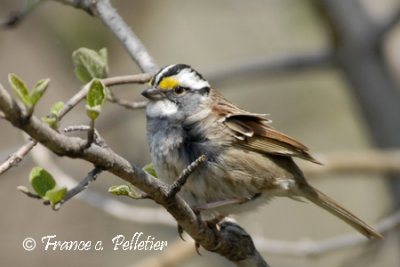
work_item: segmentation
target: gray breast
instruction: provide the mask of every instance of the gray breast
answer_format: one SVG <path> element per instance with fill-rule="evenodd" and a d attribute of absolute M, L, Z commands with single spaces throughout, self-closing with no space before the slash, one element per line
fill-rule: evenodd
<path fill-rule="evenodd" d="M 155 118 L 148 118 L 147 127 L 147 136 L 150 148 L 150 151 L 153 163 L 157 172 L 162 179 L 169 182 L 174 181 L 183 169 L 203 154 L 206 155 L 208 162 L 219 162 L 219 156 L 223 149 L 221 146 L 215 144 L 205 136 L 204 132 L 202 132 L 194 125 L 185 125 L 185 123 L 177 123 L 170 121 L 166 118 L 165 119 Z"/>

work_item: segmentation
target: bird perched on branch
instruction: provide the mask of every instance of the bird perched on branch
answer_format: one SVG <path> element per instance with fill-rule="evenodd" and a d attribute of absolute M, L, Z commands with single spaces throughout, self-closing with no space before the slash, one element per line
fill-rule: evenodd
<path fill-rule="evenodd" d="M 227 100 L 210 86 L 209 82 L 200 74 L 189 66 L 184 64 L 173 64 L 165 67 L 158 71 L 149 83 L 150 87 L 141 93 L 150 100 L 147 106 L 147 136 L 153 164 L 159 177 L 170 185 L 187 166 L 202 155 L 206 156 L 207 160 L 193 172 L 179 193 L 193 209 L 200 211 L 203 217 L 213 219 L 252 209 L 274 197 L 281 196 L 296 199 L 303 197 L 328 211 L 353 227 L 368 238 L 376 237 L 383 238 L 374 229 L 330 198 L 309 184 L 291 157 L 297 157 L 320 164 L 309 152 L 308 148 L 294 139 L 278 131 L 269 125 L 269 120 L 262 115 L 242 110 Z"/>

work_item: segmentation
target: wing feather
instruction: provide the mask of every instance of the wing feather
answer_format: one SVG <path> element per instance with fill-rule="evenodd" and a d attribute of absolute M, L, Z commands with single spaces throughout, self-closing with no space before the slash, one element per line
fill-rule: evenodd
<path fill-rule="evenodd" d="M 214 115 L 217 116 L 219 122 L 225 125 L 237 139 L 235 143 L 243 148 L 265 154 L 272 154 L 286 156 L 294 156 L 302 158 L 318 164 L 322 164 L 309 153 L 309 149 L 304 145 L 287 135 L 280 132 L 267 124 L 271 121 L 259 114 L 252 113 L 242 110 L 219 95 L 217 104 L 213 110 Z"/>

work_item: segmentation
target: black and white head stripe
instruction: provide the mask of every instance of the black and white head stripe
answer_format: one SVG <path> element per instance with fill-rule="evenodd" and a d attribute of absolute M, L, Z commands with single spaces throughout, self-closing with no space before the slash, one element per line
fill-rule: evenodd
<path fill-rule="evenodd" d="M 170 89 L 175 86 L 179 86 L 187 88 L 196 90 L 210 87 L 209 83 L 202 77 L 202 75 L 193 69 L 189 65 L 183 64 L 172 64 L 174 65 L 169 65 L 163 68 L 157 72 L 151 81 L 150 86 L 156 87 L 162 89 Z"/>

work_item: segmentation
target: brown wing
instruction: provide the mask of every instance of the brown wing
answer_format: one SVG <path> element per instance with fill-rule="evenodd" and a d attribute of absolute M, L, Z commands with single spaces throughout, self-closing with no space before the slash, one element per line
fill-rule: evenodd
<path fill-rule="evenodd" d="M 262 153 L 289 156 L 294 156 L 302 158 L 318 164 L 322 164 L 320 162 L 311 156 L 307 147 L 294 139 L 278 131 L 266 124 L 271 121 L 259 114 L 250 113 L 239 108 L 220 96 L 215 99 L 218 99 L 217 104 L 213 110 L 214 115 L 216 115 L 219 121 L 227 126 L 227 127 L 238 140 L 236 144 L 244 148 Z"/>

